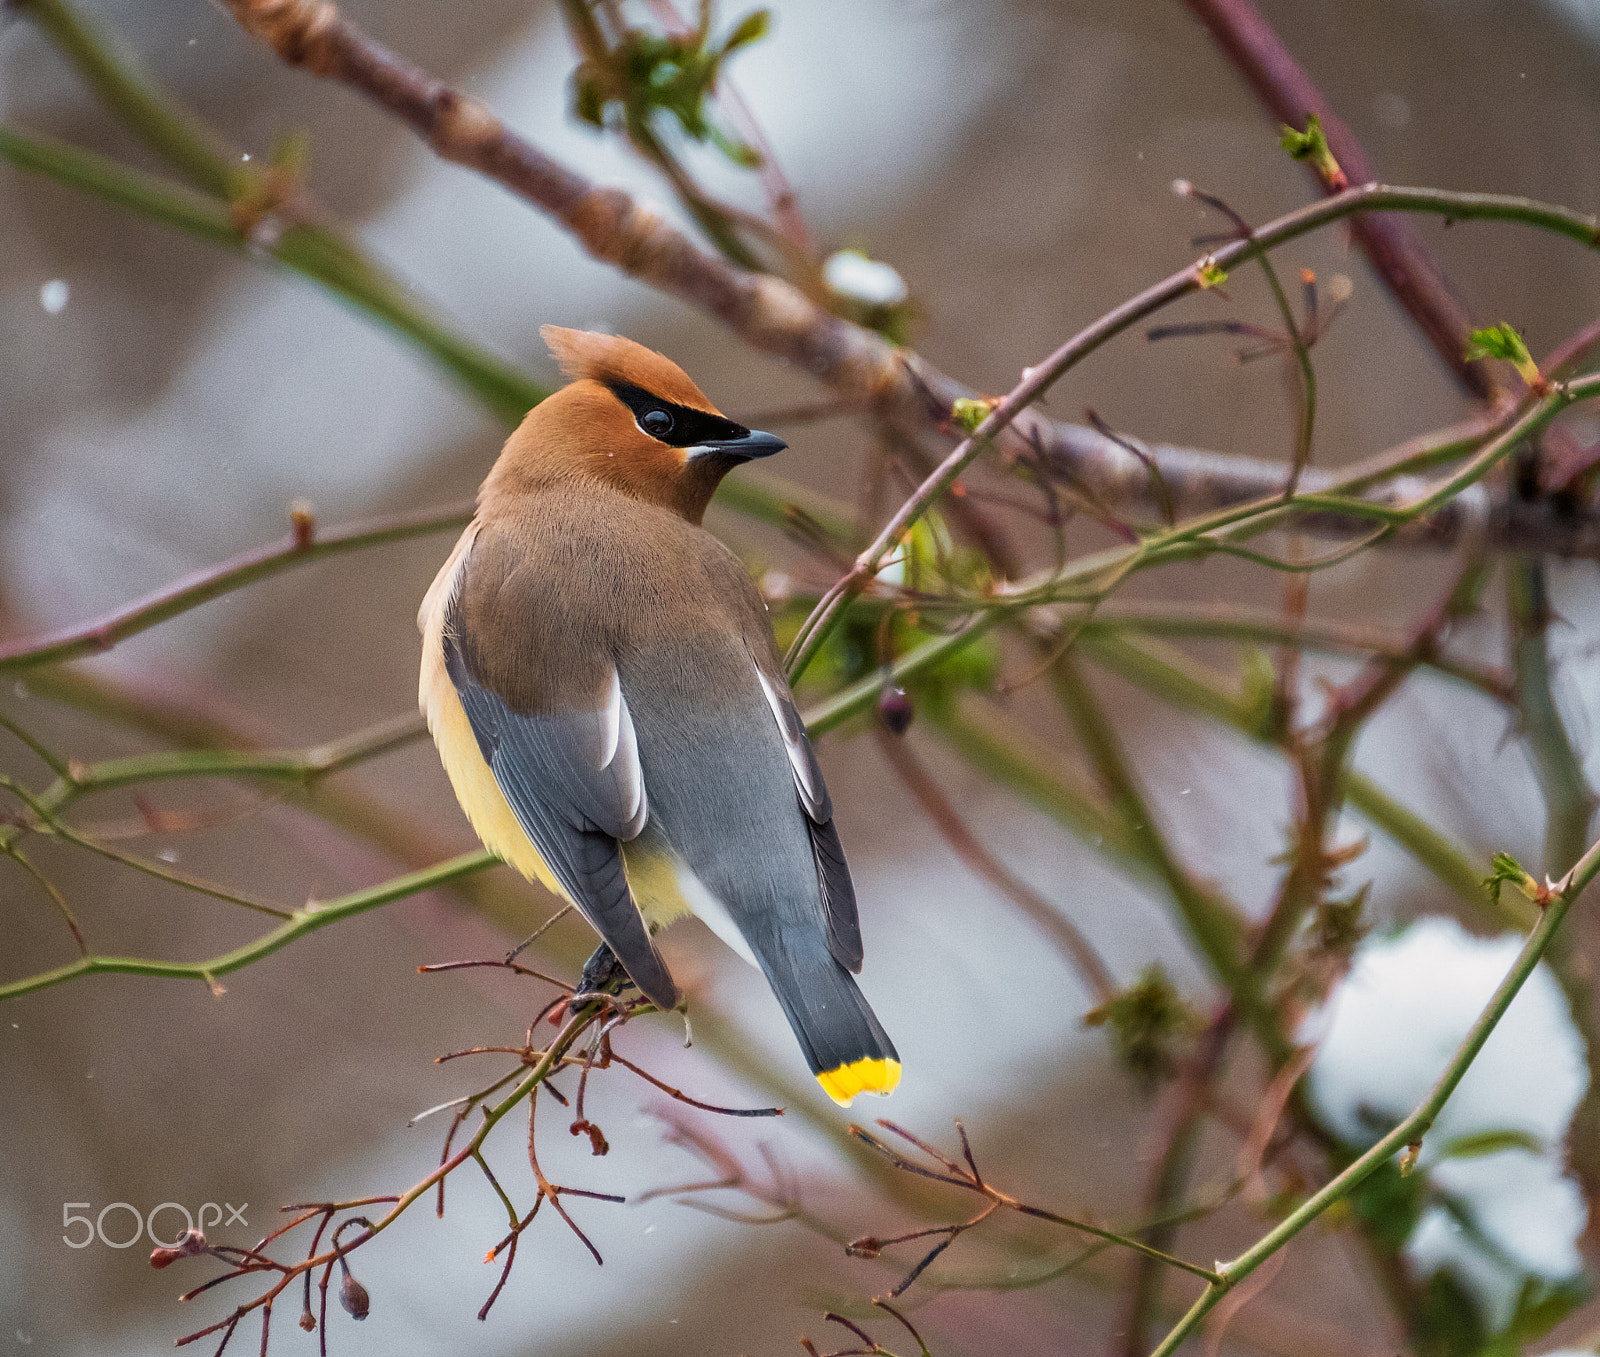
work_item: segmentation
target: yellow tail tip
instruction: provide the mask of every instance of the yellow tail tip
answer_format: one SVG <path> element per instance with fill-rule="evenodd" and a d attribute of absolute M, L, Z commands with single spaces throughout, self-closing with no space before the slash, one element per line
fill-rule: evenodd
<path fill-rule="evenodd" d="M 815 1075 L 819 1084 L 834 1102 L 843 1107 L 848 1107 L 856 1095 L 865 1092 L 887 1095 L 899 1085 L 901 1068 L 898 1061 L 878 1058 L 864 1058 Z"/>

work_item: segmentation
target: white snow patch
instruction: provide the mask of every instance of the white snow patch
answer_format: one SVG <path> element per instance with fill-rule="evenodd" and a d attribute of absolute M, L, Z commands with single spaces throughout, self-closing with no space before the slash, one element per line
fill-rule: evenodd
<path fill-rule="evenodd" d="M 858 251 L 840 250 L 829 257 L 823 267 L 824 280 L 835 294 L 858 301 L 869 306 L 894 306 L 906 300 L 910 292 L 902 276 L 889 264 L 871 259 Z"/>
<path fill-rule="evenodd" d="M 1467 1214 L 1481 1238 L 1476 1238 L 1442 1204 L 1428 1207 L 1406 1246 L 1407 1259 L 1426 1276 L 1448 1266 L 1478 1299 L 1493 1329 L 1509 1320 L 1523 1280 L 1530 1275 L 1555 1280 L 1573 1277 L 1583 1266 L 1577 1243 L 1588 1213 L 1579 1188 L 1564 1174 L 1563 1141 L 1588 1082 L 1584 1046 L 1555 977 L 1542 965 L 1529 977 L 1426 1137 L 1418 1164 L 1432 1189 Z M 1494 939 L 1474 938 L 1451 919 L 1428 916 L 1393 936 L 1372 939 L 1359 951 L 1351 972 L 1307 1028 L 1324 1032 L 1308 1079 L 1311 1099 L 1325 1125 L 1351 1144 L 1369 1144 L 1421 1102 L 1520 951 L 1522 939 L 1510 934 Z M 1537 1140 L 1542 1150 L 1514 1148 L 1472 1158 L 1448 1158 L 1448 1148 L 1462 1138 L 1505 1130 Z"/>

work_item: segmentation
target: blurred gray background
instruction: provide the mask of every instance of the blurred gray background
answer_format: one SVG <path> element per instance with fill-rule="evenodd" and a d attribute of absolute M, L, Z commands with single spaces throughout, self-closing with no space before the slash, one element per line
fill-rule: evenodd
<path fill-rule="evenodd" d="M 857 246 L 899 268 L 922 308 L 916 347 L 973 386 L 995 391 L 1103 310 L 1193 257 L 1190 236 L 1218 228 L 1168 189 L 1185 176 L 1260 221 L 1310 197 L 1268 120 L 1180 3 L 777 0 L 775 34 L 733 67 L 824 247 Z M 0 596 L 7 635 L 83 618 L 283 531 L 290 500 L 309 499 L 324 522 L 470 496 L 502 438 L 490 420 L 409 352 L 299 279 L 0 166 Z M 207 992 L 198 985 L 106 976 L 0 1007 L 0 1353 L 149 1353 L 226 1312 L 223 1302 L 174 1303 L 202 1267 L 150 1273 L 145 1250 L 63 1245 L 62 1203 L 246 1203 L 251 1237 L 265 1232 L 282 1202 L 401 1189 L 435 1161 L 443 1119 L 406 1129 L 409 1116 L 476 1086 L 472 1070 L 429 1062 L 447 1049 L 520 1041 L 536 991 L 472 974 L 419 977 L 424 962 L 493 955 L 552 908 L 536 889 L 501 880 L 513 919 L 492 922 L 441 892 L 318 933 Z M 845 1236 L 912 1228 L 904 1206 L 854 1185 L 838 1128 L 882 1113 L 944 1142 L 962 1116 L 992 1171 L 1040 1203 L 1112 1217 L 1131 1210 L 1154 1140 L 1153 1106 L 1112 1067 L 1078 982 L 1028 924 L 963 869 L 863 739 L 828 739 L 820 750 L 863 901 L 867 992 L 900 1047 L 907 1074 L 893 1101 L 837 1112 L 810 1083 L 766 987 L 693 923 L 669 937 L 673 968 L 786 1088 L 792 1113 L 776 1123 L 680 1115 L 760 1168 L 760 1143 L 806 1178 L 806 1205 Z M 561 233 L 497 189 L 442 163 L 353 96 L 287 70 L 202 0 L 105 0 L 93 7 L 172 88 L 255 156 L 292 126 L 309 131 L 312 189 L 330 211 L 473 335 L 552 381 L 539 324 L 609 327 L 665 350 L 735 417 L 817 394 L 804 377 L 744 348 L 712 322 L 587 261 Z M 801 1332 L 830 1349 L 819 1311 L 886 1291 L 914 1254 L 859 1262 L 797 1223 L 744 1226 L 670 1204 L 572 1206 L 607 1261 L 602 1270 L 553 1218 L 531 1232 L 490 1321 L 473 1319 L 499 1271 L 479 1261 L 505 1228 L 493 1196 L 462 1174 L 442 1224 L 421 1207 L 358 1258 L 374 1307 L 365 1326 L 331 1315 L 333 1352 L 791 1354 Z M 1262 6 L 1392 182 L 1521 193 L 1593 212 L 1600 202 L 1600 8 L 1590 0 L 1329 0 Z M 450 544 L 443 535 L 309 567 L 206 606 L 86 666 L 229 716 L 270 743 L 305 745 L 409 709 L 415 700 L 415 606 Z M 658 200 L 665 190 L 565 112 L 572 53 L 550 5 L 364 0 L 344 8 L 385 42 L 476 94 L 555 155 Z M 1192 864 L 1256 908 L 1268 897 L 1289 811 L 1286 777 L 1269 757 L 1106 685 L 1155 806 Z M 1130 335 L 1075 370 L 1049 397 L 1061 418 L 1093 408 L 1143 438 L 1281 459 L 1292 440 L 1292 408 L 1274 362 L 1238 365 L 1226 340 L 1150 345 Z M 1422 678 L 1367 733 L 1359 763 L 1479 851 L 1538 852 L 1541 822 L 1526 762 L 1488 706 Z M 1316 354 L 1323 398 L 1317 457 L 1331 464 L 1368 454 L 1466 413 L 1452 381 L 1334 230 L 1284 250 L 1282 264 L 1355 279 L 1354 300 Z M 325 898 L 391 875 L 396 863 L 280 796 L 219 783 L 154 788 L 154 807 L 200 816 L 201 829 L 139 837 L 132 846 L 278 901 Z M 1092 936 L 1120 980 L 1159 957 L 1195 996 L 1205 987 L 1158 904 L 913 728 L 912 738 L 988 844 Z M 1600 310 L 1600 273 L 1573 245 L 1518 228 L 1421 226 L 1477 317 L 1516 323 L 1537 356 Z M 1107 1350 L 1123 1265 L 1104 1258 L 1086 1273 L 1027 1290 L 913 1292 L 914 1316 L 938 1355 Z M 1230 1333 L 1242 1352 L 1393 1352 L 1372 1279 L 1335 1241 L 1309 1237 Z M 196 959 L 254 936 L 257 920 L 128 873 L 39 849 L 101 951 Z M 705 1177 L 705 1166 L 662 1140 L 664 1098 L 620 1070 L 590 1089 L 613 1153 L 593 1160 L 548 1107 L 541 1143 L 560 1182 L 624 1194 Z M 5 119 L 148 164 L 34 30 L 14 17 L 0 26 L 0 105 Z M 429 746 L 415 746 L 344 776 L 341 784 L 423 825 L 440 854 L 474 846 Z M 1318 609 L 1398 624 L 1437 592 L 1445 561 L 1361 558 L 1312 584 Z M 628 1028 L 618 1046 L 710 1101 L 764 1101 L 772 1092 L 657 1019 Z M 7 978 L 68 961 L 71 941 L 25 877 L 0 871 L 0 967 Z M 792 430 L 779 473 L 852 502 L 867 436 L 839 419 Z M 149 746 L 16 687 L 6 707 L 84 760 Z M 1378 841 L 1348 876 L 1373 882 L 1377 917 L 1451 906 L 1409 863 Z M 1004 1228 L 951 1251 L 946 1282 L 1066 1254 L 1060 1236 Z M 1276 582 L 1225 562 L 1139 582 L 1147 596 L 1275 598 Z M 1591 565 L 1557 572 L 1563 646 L 1580 659 L 1597 602 Z M 790 560 L 782 540 L 721 512 L 711 523 L 758 566 Z M 1231 306 L 1196 297 L 1181 316 L 1272 318 L 1251 279 L 1239 279 Z M 1578 735 L 1591 732 L 1600 692 L 1570 663 L 1560 691 Z M 1239 1214 L 1185 1237 L 1191 1256 L 1212 1258 L 1255 1228 Z M 527 1200 L 519 1130 L 490 1142 L 502 1183 Z M 81 812 L 98 828 L 136 821 L 146 808 L 112 795 Z M 279 1351 L 311 1351 L 286 1296 L 274 1330 Z M 544 955 L 571 963 L 590 943 L 569 921 Z M 1462 644 L 1493 656 L 1498 628 L 1490 618 L 1467 627 Z M 39 296 L 54 278 L 71 288 L 58 315 Z M 1035 699 L 1021 692 L 1008 716 L 1029 730 Z"/>

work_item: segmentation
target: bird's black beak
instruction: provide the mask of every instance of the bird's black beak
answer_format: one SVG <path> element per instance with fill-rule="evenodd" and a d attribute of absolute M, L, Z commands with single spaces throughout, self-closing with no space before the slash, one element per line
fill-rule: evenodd
<path fill-rule="evenodd" d="M 749 432 L 740 438 L 719 440 L 707 440 L 686 451 L 693 453 L 720 453 L 744 460 L 763 458 L 784 450 L 788 446 L 783 440 L 772 434 L 758 430 Z"/>

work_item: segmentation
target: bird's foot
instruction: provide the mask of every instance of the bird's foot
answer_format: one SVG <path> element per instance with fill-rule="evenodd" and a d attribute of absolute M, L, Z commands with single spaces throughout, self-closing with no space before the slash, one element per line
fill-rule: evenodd
<path fill-rule="evenodd" d="M 588 1001 L 600 997 L 614 997 L 633 984 L 626 970 L 609 947 L 602 942 L 585 964 L 577 989 L 569 1002 L 569 1012 L 578 1008 Z"/>

